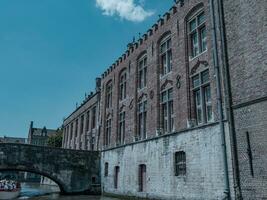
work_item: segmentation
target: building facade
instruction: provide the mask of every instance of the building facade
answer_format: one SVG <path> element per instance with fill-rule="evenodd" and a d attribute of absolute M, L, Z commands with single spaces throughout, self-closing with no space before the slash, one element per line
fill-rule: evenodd
<path fill-rule="evenodd" d="M 83 103 L 72 113 L 65 119 L 63 125 L 64 129 L 63 140 L 63 148 L 85 150 L 89 150 L 93 151 L 98 149 L 99 141 L 99 127 L 100 123 L 99 122 L 100 118 L 99 114 L 100 102 L 100 88 L 101 80 L 96 78 L 96 91 L 87 96 Z"/>
<path fill-rule="evenodd" d="M 30 123 L 30 126 L 28 134 L 28 144 L 42 146 L 47 146 L 47 143 L 50 136 L 55 135 L 58 133 L 58 130 L 52 129 L 48 129 L 44 126 L 43 128 L 38 128 L 34 127 L 34 124 L 32 120 Z M 38 174 L 37 174 L 26 172 L 25 174 L 25 178 L 27 181 L 34 182 L 42 182 L 40 181 L 44 179 Z"/>
<path fill-rule="evenodd" d="M 64 121 L 64 148 L 92 150 L 100 150 L 102 154 L 101 162 L 102 192 L 109 195 L 157 199 L 267 199 L 267 138 L 266 134 L 267 122 L 265 118 L 267 107 L 267 101 L 266 30 L 266 5 L 265 1 L 253 2 L 244 2 L 229 0 L 180 0 L 175 3 L 143 36 L 129 44 L 125 53 L 101 75 L 101 83 L 96 93 L 89 98 Z M 97 146 L 93 148 L 86 148 L 86 124 L 88 120 L 86 113 L 93 105 L 97 105 Z"/>
<path fill-rule="evenodd" d="M 213 57 L 212 26 L 209 1 L 184 1 L 184 3 L 180 2 L 170 9 L 142 38 L 128 46 L 126 53 L 104 73 L 102 80 L 101 105 L 102 127 L 102 181 L 103 193 L 161 199 L 223 199 L 226 193 L 233 194 L 233 179 L 231 163 L 231 151 L 229 139 L 225 150 L 222 146 L 223 142 L 221 136 L 220 117 L 218 106 L 217 83 Z M 227 169 L 224 168 L 224 151 L 227 151 L 228 159 Z M 229 129 L 225 128 L 225 136 L 229 138 Z M 229 187 L 225 187 L 225 176 L 227 176 Z M 224 114 L 226 112 L 224 102 L 221 102 Z M 223 121 L 223 126 L 228 127 L 228 121 Z M 220 86 L 222 91 L 224 96 L 224 88 Z M 220 71 L 219 76 L 223 76 Z"/>
<path fill-rule="evenodd" d="M 28 144 L 42 146 L 47 146 L 47 142 L 49 138 L 49 136 L 56 135 L 58 131 L 59 130 L 53 129 L 48 129 L 44 126 L 43 128 L 35 128 L 33 125 L 33 120 L 30 124 L 30 126 L 28 136 Z"/>

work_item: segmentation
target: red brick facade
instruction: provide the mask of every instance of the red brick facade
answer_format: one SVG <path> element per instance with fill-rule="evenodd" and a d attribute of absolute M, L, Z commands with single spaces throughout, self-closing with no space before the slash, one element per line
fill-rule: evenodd
<path fill-rule="evenodd" d="M 138 140 L 138 103 L 145 99 L 147 102 L 147 108 L 146 138 L 151 138 L 161 134 L 174 132 L 188 128 L 188 127 L 197 126 L 196 117 L 196 111 L 193 94 L 192 77 L 200 72 L 207 70 L 209 71 L 210 85 L 211 90 L 212 118 L 209 122 L 216 122 L 216 105 L 215 96 L 216 92 L 211 47 L 211 30 L 208 0 L 201 3 L 198 1 L 185 1 L 184 6 L 177 5 L 172 8 L 141 38 L 136 42 L 130 44 L 128 49 L 102 76 L 101 109 L 102 123 L 102 127 L 101 131 L 102 135 L 102 144 L 105 148 L 118 146 L 117 140 L 119 121 L 119 112 L 125 111 L 126 115 L 125 123 L 126 123 L 125 139 L 124 144 L 130 143 Z M 190 20 L 204 11 L 205 21 L 201 26 L 206 26 L 206 49 L 198 55 L 192 58 L 189 31 L 189 24 Z M 165 132 L 163 129 L 163 120 L 161 102 L 161 96 L 162 92 L 172 88 L 173 104 L 173 129 Z M 172 70 L 162 76 L 162 68 L 160 48 L 161 42 L 168 37 L 171 40 L 172 64 Z M 138 85 L 138 67 L 139 59 L 145 56 L 147 59 L 147 86 L 139 90 Z M 120 86 L 120 72 L 126 71 L 127 80 L 126 87 L 126 97 L 122 102 L 119 98 Z M 107 119 L 111 119 L 111 129 L 110 138 L 109 145 L 104 143 L 107 124 Z M 112 103 L 111 107 L 106 106 L 107 100 L 107 85 L 112 83 Z"/>

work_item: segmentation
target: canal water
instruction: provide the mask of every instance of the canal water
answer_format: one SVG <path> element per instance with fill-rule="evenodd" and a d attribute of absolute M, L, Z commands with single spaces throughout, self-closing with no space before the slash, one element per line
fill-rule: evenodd
<path fill-rule="evenodd" d="M 121 200 L 121 199 L 105 197 L 95 196 L 80 195 L 78 196 L 63 196 L 59 194 L 59 188 L 56 186 L 41 185 L 39 184 L 22 183 L 22 188 L 20 196 L 15 200 L 21 200 L 25 199 L 30 200 Z"/>

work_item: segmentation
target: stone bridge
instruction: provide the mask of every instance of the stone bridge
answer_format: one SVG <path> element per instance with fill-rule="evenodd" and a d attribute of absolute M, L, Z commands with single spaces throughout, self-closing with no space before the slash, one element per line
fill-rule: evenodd
<path fill-rule="evenodd" d="M 20 144 L 6 143 L 0 143 L 0 171 L 22 171 L 36 173 L 49 178 L 56 182 L 60 188 L 62 194 L 99 194 L 100 192 L 100 152 L 80 151 L 57 148 Z"/>

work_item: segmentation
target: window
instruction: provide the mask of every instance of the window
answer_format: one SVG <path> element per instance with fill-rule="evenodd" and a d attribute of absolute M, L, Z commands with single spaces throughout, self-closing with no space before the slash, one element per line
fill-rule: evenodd
<path fill-rule="evenodd" d="M 139 192 L 144 192 L 146 189 L 146 165 L 142 164 L 140 165 L 139 166 L 139 173 L 138 178 L 139 176 L 138 180 L 139 184 Z"/>
<path fill-rule="evenodd" d="M 186 155 L 184 151 L 178 151 L 180 152 L 176 152 L 175 155 L 175 176 L 182 176 L 186 175 Z"/>
<path fill-rule="evenodd" d="M 65 142 L 66 144 L 65 145 L 67 149 L 68 147 L 68 143 L 70 139 L 70 135 L 69 131 L 70 127 L 68 124 L 67 129 L 66 138 Z"/>
<path fill-rule="evenodd" d="M 122 100 L 126 98 L 126 81 L 127 77 L 126 70 L 125 70 L 121 72 L 119 79 L 119 100 Z"/>
<path fill-rule="evenodd" d="M 145 87 L 146 87 L 147 81 L 147 57 L 146 55 L 142 57 L 138 60 L 138 88 L 141 89 Z"/>
<path fill-rule="evenodd" d="M 108 169 L 109 165 L 106 161 L 104 171 L 104 176 L 107 177 L 108 175 Z"/>
<path fill-rule="evenodd" d="M 95 136 L 92 136 L 91 139 L 91 150 L 94 151 L 95 143 Z"/>
<path fill-rule="evenodd" d="M 166 90 L 161 93 L 161 110 L 162 122 L 162 126 L 164 133 L 172 132 L 173 131 L 174 121 L 173 101 L 173 88 Z"/>
<path fill-rule="evenodd" d="M 146 139 L 146 130 L 147 124 L 146 126 L 147 120 L 147 101 L 146 99 L 138 103 L 137 110 L 138 108 L 137 113 L 137 121 L 138 119 L 137 124 L 138 129 L 137 131 L 138 135 L 138 139 Z"/>
<path fill-rule="evenodd" d="M 118 187 L 119 174 L 120 168 L 119 166 L 116 166 L 115 169 L 114 183 L 114 188 L 117 189 Z"/>
<path fill-rule="evenodd" d="M 86 116 L 86 132 L 90 131 L 89 130 L 90 114 L 90 111 L 87 111 Z"/>
<path fill-rule="evenodd" d="M 201 12 L 198 14 L 189 21 L 189 35 L 191 50 L 191 56 L 194 57 L 203 52 L 207 49 L 206 29 L 205 23 L 206 19 L 205 14 L 204 12 Z"/>
<path fill-rule="evenodd" d="M 125 134 L 125 111 L 123 111 L 119 113 L 119 131 L 117 140 L 118 144 L 124 144 Z"/>
<path fill-rule="evenodd" d="M 84 115 L 82 115 L 81 118 L 80 130 L 80 134 L 83 134 L 84 126 Z"/>
<path fill-rule="evenodd" d="M 93 107 L 92 112 L 92 118 L 91 125 L 91 129 L 94 129 L 96 126 L 96 107 L 97 106 Z"/>
<path fill-rule="evenodd" d="M 106 108 L 111 108 L 112 104 L 112 86 L 113 88 L 111 80 L 106 86 Z"/>
<path fill-rule="evenodd" d="M 75 130 L 75 139 L 78 135 L 78 119 L 76 119 Z"/>
<path fill-rule="evenodd" d="M 192 78 L 193 90 L 194 102 L 196 117 L 197 124 L 201 124 L 206 123 L 212 121 L 212 112 L 211 95 L 209 75 L 209 70 L 206 70 L 196 75 Z"/>
<path fill-rule="evenodd" d="M 111 129 L 111 118 L 110 118 L 106 120 L 106 124 L 105 135 L 105 141 L 104 142 L 107 147 L 110 143 Z"/>
<path fill-rule="evenodd" d="M 73 138 L 73 123 L 71 123 L 70 134 L 70 143 Z"/>
<path fill-rule="evenodd" d="M 162 75 L 164 75 L 168 73 L 172 70 L 172 56 L 171 43 L 171 39 L 169 35 L 167 38 L 163 39 L 161 43 L 160 44 L 160 55 L 161 69 Z"/>
<path fill-rule="evenodd" d="M 93 175 L 91 180 L 92 184 L 96 184 L 96 177 L 94 176 Z"/>

